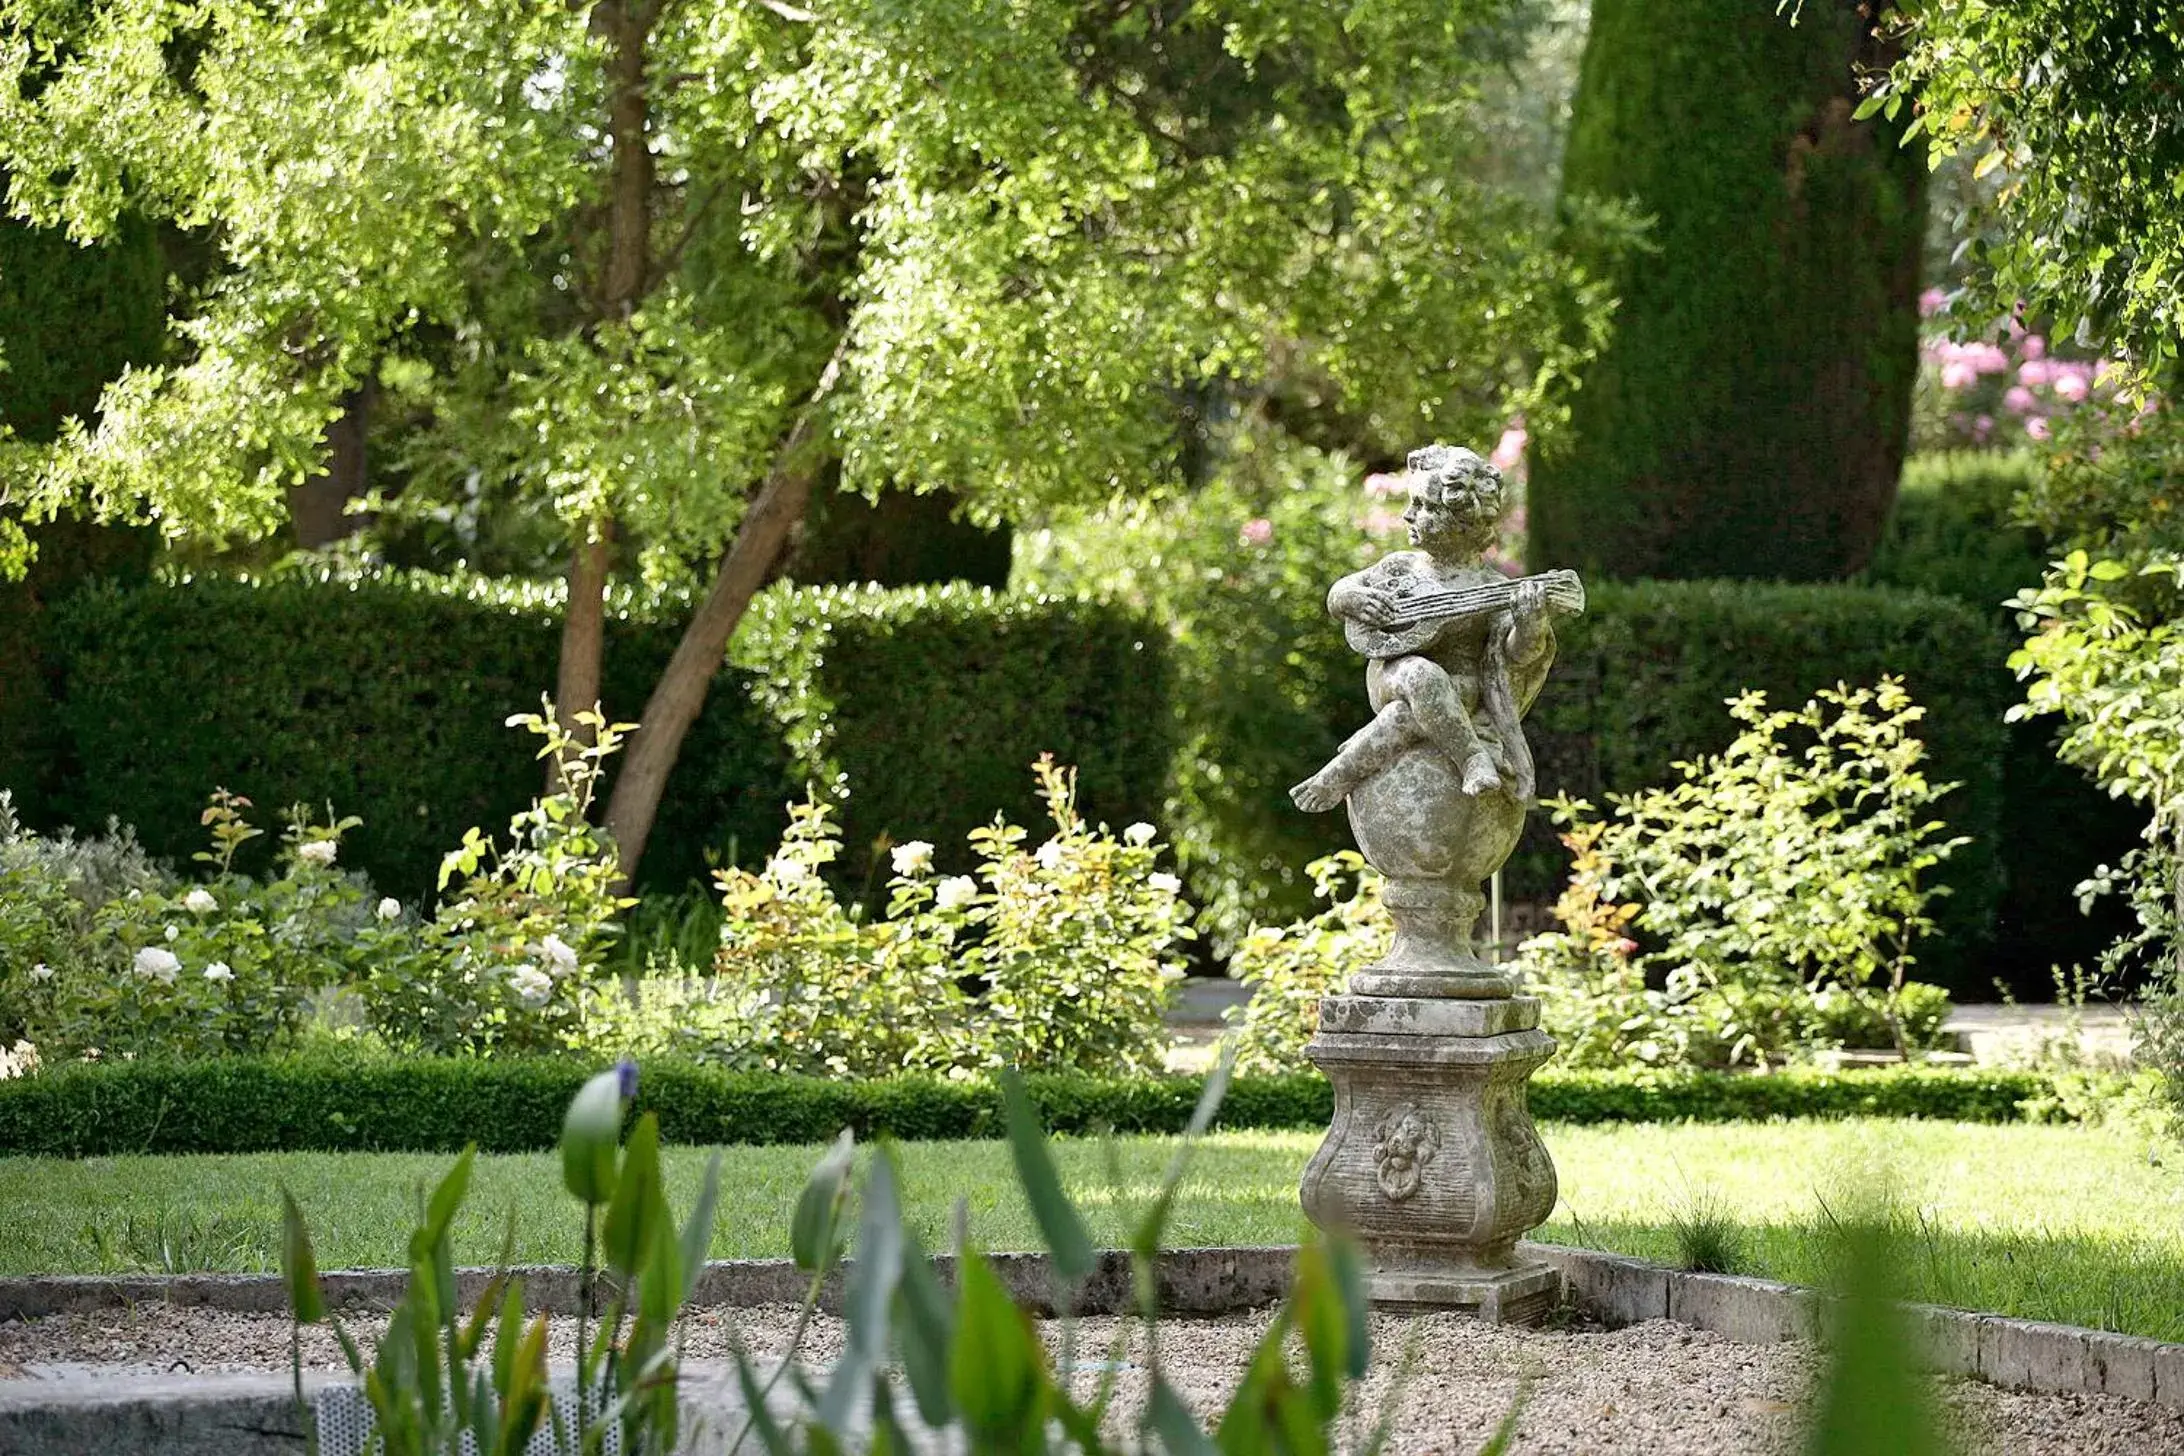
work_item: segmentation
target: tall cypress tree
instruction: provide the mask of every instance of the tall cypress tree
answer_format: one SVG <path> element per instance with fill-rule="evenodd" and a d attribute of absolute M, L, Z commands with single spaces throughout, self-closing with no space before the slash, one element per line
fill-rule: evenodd
<path fill-rule="evenodd" d="M 1612 341 L 1575 396 L 1569 430 L 1535 465 L 1530 516 L 1532 559 L 1617 576 L 1831 579 L 1859 569 L 1877 541 L 1903 460 L 1916 364 L 1918 267 L 1925 208 L 1923 152 L 1883 120 L 1853 121 L 1860 74 L 1887 61 L 1862 6 L 1843 0 L 1806 0 L 1794 26 L 1764 0 L 1595 0 L 1565 161 L 1564 199 L 1631 199 L 1654 219 L 1649 247 L 1607 264 L 1621 300 Z"/>

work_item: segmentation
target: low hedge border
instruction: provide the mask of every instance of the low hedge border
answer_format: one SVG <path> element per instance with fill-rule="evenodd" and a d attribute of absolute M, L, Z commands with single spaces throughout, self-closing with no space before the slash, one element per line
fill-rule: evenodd
<path fill-rule="evenodd" d="M 298 1151 L 450 1151 L 474 1140 L 484 1152 L 522 1152 L 553 1146 L 567 1102 L 594 1066 L 573 1060 L 238 1059 L 72 1066 L 0 1084 L 0 1154 L 60 1156 Z M 1540 1120 L 1578 1123 L 1751 1120 L 1868 1115 L 1992 1123 L 2021 1120 L 2027 1102 L 2053 1091 L 2049 1079 L 2029 1072 L 1915 1068 L 1833 1073 L 1801 1070 L 1768 1076 L 1697 1073 L 1546 1071 L 1532 1080 L 1531 1107 Z M 1000 1098 L 991 1083 L 915 1076 L 855 1083 L 724 1071 L 669 1062 L 644 1068 L 637 1106 L 658 1112 L 663 1138 L 677 1145 L 821 1142 L 847 1125 L 864 1138 L 955 1139 L 1000 1136 Z M 1055 1132 L 1175 1133 L 1184 1128 L 1203 1083 L 1195 1076 L 1129 1080 L 1045 1075 L 1028 1079 L 1047 1126 Z M 1326 1127 L 1333 1107 L 1326 1079 L 1308 1074 L 1238 1078 L 1231 1086 L 1217 1125 L 1231 1130 Z"/>

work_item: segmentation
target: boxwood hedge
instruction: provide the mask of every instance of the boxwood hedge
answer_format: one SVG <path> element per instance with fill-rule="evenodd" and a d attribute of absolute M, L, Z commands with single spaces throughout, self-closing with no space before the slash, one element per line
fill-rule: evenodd
<path fill-rule="evenodd" d="M 548 594 L 498 583 L 407 574 L 344 579 L 206 580 L 79 592 L 50 610 L 39 624 L 61 762 L 50 766 L 39 819 L 93 828 L 113 816 L 133 825 L 153 853 L 183 859 L 203 843 L 197 815 L 214 785 L 250 796 L 266 816 L 295 801 L 363 817 L 346 858 L 388 892 L 411 898 L 431 889 L 441 857 L 471 824 L 497 828 L 541 783 L 532 743 L 502 725 L 510 713 L 533 709 L 556 674 L 557 612 Z M 861 878 L 879 837 L 952 840 L 1001 809 L 1022 822 L 1038 814 L 1030 764 L 1042 751 L 1079 766 L 1085 809 L 1118 824 L 1155 817 L 1170 747 L 1164 640 L 1128 611 L 1089 602 L 1015 598 L 954 586 L 890 592 L 827 588 L 769 593 L 758 606 L 747 668 L 724 667 L 677 765 L 643 869 L 643 885 L 673 888 L 703 877 L 708 856 L 761 857 L 776 843 L 786 803 L 809 780 L 847 776 L 849 875 Z M 671 614 L 628 610 L 609 623 L 603 692 L 610 714 L 634 721 L 676 640 Z"/>
<path fill-rule="evenodd" d="M 569 1098 L 595 1067 L 575 1060 L 338 1059 L 315 1057 L 76 1065 L 0 1084 L 0 1154 L 78 1157 L 144 1153 L 234 1153 L 283 1150 L 451 1150 L 473 1141 L 485 1152 L 520 1152 L 553 1146 Z M 2022 1117 L 2025 1103 L 2052 1090 L 2045 1078 L 2029 1072 L 1914 1068 L 1835 1073 L 1798 1071 L 1769 1076 L 1547 1070 L 1532 1080 L 1531 1106 L 1541 1120 L 1584 1123 L 1876 1116 L 2005 1123 Z M 999 1094 L 990 1083 L 915 1077 L 856 1082 L 728 1073 L 684 1063 L 644 1066 L 636 1105 L 658 1113 L 663 1137 L 680 1144 L 820 1142 L 849 1126 L 865 1138 L 952 1139 L 999 1136 Z M 1183 1128 L 1203 1086 L 1196 1077 L 1123 1080 L 1050 1075 L 1029 1080 L 1046 1125 L 1056 1132 L 1176 1133 Z M 1308 1074 L 1236 1079 L 1223 1105 L 1218 1125 L 1229 1129 L 1324 1128 L 1332 1115 L 1332 1093 L 1324 1077 Z"/>

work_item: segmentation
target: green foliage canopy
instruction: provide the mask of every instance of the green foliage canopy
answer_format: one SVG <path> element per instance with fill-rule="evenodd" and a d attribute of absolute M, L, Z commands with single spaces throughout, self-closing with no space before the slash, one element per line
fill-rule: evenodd
<path fill-rule="evenodd" d="M 2056 332 L 2108 340 L 2153 369 L 2176 360 L 2184 329 L 2184 193 L 2175 182 L 2184 169 L 2184 109 L 2177 105 L 2175 78 L 2184 72 L 2184 13 L 2164 0 L 2014 0 L 2008 4 L 1900 0 L 1885 17 L 1904 49 L 1861 106 L 1861 114 L 1912 112 L 1906 132 L 1924 134 L 1935 162 L 1958 152 L 1976 156 L 1975 173 L 2002 171 L 2004 183 L 1981 203 L 2006 226 L 1974 243 L 1973 302 L 2001 315 L 2022 302 L 2053 314 Z"/>
<path fill-rule="evenodd" d="M 1016 497 L 1120 488 L 1171 455 L 1170 384 L 1260 375 L 1276 339 L 1401 434 L 1472 433 L 1509 404 L 1531 408 L 1584 349 L 1558 340 L 1568 307 L 1597 319 L 1601 300 L 1536 237 L 1520 204 L 1458 174 L 1483 63 L 1531 8 L 1517 0 L 1326 5 L 1299 0 L 1092 6 L 1071 0 L 840 0 L 814 14 L 784 3 L 278 0 L 0 0 L 0 149 L 14 213 L 89 240 L 112 233 L 130 208 L 212 236 L 221 265 L 172 311 L 173 361 L 129 372 L 51 448 L 19 454 L 7 485 L 16 512 L 39 517 L 72 499 L 157 522 L 167 534 L 235 538 L 273 530 L 288 486 L 319 469 L 322 431 L 359 380 L 374 376 L 428 427 L 404 450 L 409 503 L 492 482 L 548 506 L 580 536 L 605 518 L 662 573 L 721 550 L 792 418 L 839 359 L 831 427 L 848 485 L 964 485 L 988 508 Z M 615 224 L 633 138 L 641 143 L 645 276 L 632 284 Z M 636 93 L 643 109 L 634 135 L 617 109 Z"/>

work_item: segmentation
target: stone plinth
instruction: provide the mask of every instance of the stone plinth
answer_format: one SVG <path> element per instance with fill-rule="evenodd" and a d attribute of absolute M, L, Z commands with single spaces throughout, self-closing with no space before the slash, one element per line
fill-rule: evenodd
<path fill-rule="evenodd" d="M 1357 1238 L 1367 1258 L 1369 1295 L 1378 1307 L 1396 1309 L 1455 1309 L 1497 1322 L 1535 1324 L 1554 1306 L 1558 1284 L 1551 1266 L 1517 1258 L 1517 1239 L 1549 1217 L 1557 1198 L 1556 1170 L 1529 1117 L 1526 1080 L 1555 1051 L 1552 1039 L 1538 1029 L 1539 1002 L 1527 996 L 1481 999 L 1460 993 L 1454 996 L 1330 996 L 1321 1003 L 1320 1030 L 1305 1053 L 1334 1083 L 1333 1126 L 1303 1174 L 1303 1209 L 1317 1226 Z"/>

